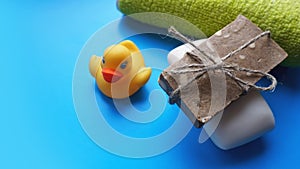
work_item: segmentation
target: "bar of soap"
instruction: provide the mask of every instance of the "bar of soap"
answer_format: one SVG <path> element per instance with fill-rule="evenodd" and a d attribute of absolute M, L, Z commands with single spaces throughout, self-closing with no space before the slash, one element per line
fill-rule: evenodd
<path fill-rule="evenodd" d="M 264 134 L 268 131 L 274 128 L 275 122 L 273 114 L 271 110 L 268 105 L 258 91 L 251 91 L 246 95 L 234 102 L 226 108 L 223 114 L 219 114 L 206 123 L 203 127 L 208 134 L 215 145 L 224 150 L 231 149 L 242 145 L 254 140 L 258 138 Z M 191 51 L 192 49 L 189 44 L 184 44 L 172 50 L 168 55 L 168 61 L 170 65 L 178 61 L 184 57 L 185 53 Z M 204 39 L 193 42 L 198 45 L 205 41 L 207 39 Z M 218 121 L 219 117 L 222 120 Z M 216 128 L 216 124 L 219 126 Z M 218 116 L 222 115 L 222 117 Z"/>
<path fill-rule="evenodd" d="M 202 75 L 197 77 L 197 72 L 187 71 L 184 73 L 169 73 L 180 68 L 184 65 L 191 65 L 190 69 L 197 69 L 197 67 L 193 68 L 193 65 L 201 64 L 198 59 L 193 59 L 190 53 L 186 53 L 183 58 L 171 65 L 162 72 L 159 79 L 159 83 L 162 88 L 171 98 L 170 103 L 176 103 L 190 119 L 196 127 L 201 127 L 213 117 L 223 110 L 247 91 L 251 87 L 243 85 L 236 80 L 229 76 L 230 74 L 252 85 L 253 85 L 263 76 L 259 74 L 253 74 L 246 71 L 232 71 L 224 76 L 224 72 L 210 70 Z M 203 52 L 196 55 L 203 58 L 204 53 L 214 58 L 223 57 L 236 50 L 263 33 L 262 30 L 244 16 L 238 15 L 237 19 L 210 37 L 198 46 Z M 268 72 L 280 63 L 287 57 L 287 53 L 269 36 L 263 36 L 248 46 L 240 50 L 222 62 L 227 65 L 236 65 L 241 68 L 263 72 Z M 174 96 L 173 93 L 177 88 L 181 88 Z M 196 79 L 193 83 L 189 83 L 190 79 Z"/>

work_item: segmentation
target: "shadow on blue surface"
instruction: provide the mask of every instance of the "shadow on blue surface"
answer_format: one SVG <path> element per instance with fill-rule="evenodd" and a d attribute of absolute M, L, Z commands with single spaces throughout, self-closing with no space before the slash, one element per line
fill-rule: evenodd
<path fill-rule="evenodd" d="M 243 146 L 227 151 L 223 151 L 223 153 L 226 153 L 228 159 L 225 161 L 228 163 L 241 163 L 252 158 L 256 158 L 263 154 L 265 151 L 267 147 L 266 143 L 264 140 L 264 138 L 260 138 Z"/>
<path fill-rule="evenodd" d="M 136 92 L 136 93 L 129 97 L 130 100 L 133 105 L 139 105 L 145 102 L 143 101 L 148 99 L 148 94 L 150 94 L 146 91 L 145 87 L 143 87 Z M 99 89 L 95 83 L 95 87 L 96 95 L 98 95 L 104 103 L 102 104 L 113 105 L 114 105 L 114 100 L 111 98 L 103 94 Z M 127 99 L 116 99 L 115 101 L 119 104 L 126 106 L 127 103 L 126 102 Z M 118 113 L 118 110 L 114 107 L 116 106 L 111 106 L 112 112 Z M 98 105 L 101 106 L 101 104 Z M 149 107 L 149 105 L 146 106 Z"/>
<path fill-rule="evenodd" d="M 278 80 L 279 83 L 282 84 L 288 88 L 294 91 L 300 91 L 300 72 L 300 68 L 291 68 L 279 66 L 277 68 L 272 71 L 275 75 Z"/>

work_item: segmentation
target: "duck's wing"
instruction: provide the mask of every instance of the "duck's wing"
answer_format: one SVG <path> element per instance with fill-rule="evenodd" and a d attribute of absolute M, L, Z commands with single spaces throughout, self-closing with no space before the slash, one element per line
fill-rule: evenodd
<path fill-rule="evenodd" d="M 137 87 L 139 88 L 146 84 L 146 83 L 149 79 L 151 75 L 152 72 L 151 68 L 147 67 L 148 68 L 144 67 L 142 68 L 141 68 L 132 80 L 131 83 L 131 87 Z"/>
<path fill-rule="evenodd" d="M 95 55 L 93 55 L 90 60 L 89 65 L 89 70 L 93 77 L 96 77 L 97 72 L 99 69 L 102 59 L 102 57 L 99 57 Z"/>
<path fill-rule="evenodd" d="M 122 41 L 120 44 L 124 46 L 129 49 L 132 53 L 137 52 L 139 52 L 139 48 L 134 44 L 135 43 L 129 40 L 124 40 L 126 41 Z"/>

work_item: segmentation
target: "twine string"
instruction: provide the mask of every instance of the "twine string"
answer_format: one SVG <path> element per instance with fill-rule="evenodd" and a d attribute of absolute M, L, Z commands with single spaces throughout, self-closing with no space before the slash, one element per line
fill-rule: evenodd
<path fill-rule="evenodd" d="M 272 75 L 259 70 L 254 70 L 246 68 L 240 67 L 238 65 L 234 64 L 225 63 L 224 61 L 233 56 L 237 53 L 246 48 L 250 45 L 258 40 L 263 37 L 266 36 L 270 37 L 270 31 L 266 31 L 260 34 L 230 53 L 225 56 L 221 58 L 221 62 L 217 62 L 213 57 L 207 54 L 197 46 L 190 39 L 178 32 L 172 25 L 169 29 L 169 34 L 183 42 L 189 44 L 197 50 L 187 53 L 191 58 L 195 59 L 198 63 L 190 64 L 177 67 L 172 70 L 167 71 L 167 73 L 174 74 L 178 74 L 195 73 L 195 76 L 184 84 L 180 85 L 174 90 L 170 93 L 169 100 L 170 103 L 173 104 L 178 100 L 179 96 L 181 90 L 185 88 L 196 80 L 200 78 L 204 74 L 209 71 L 214 71 L 219 70 L 224 73 L 235 81 L 241 87 L 244 92 L 248 92 L 249 88 L 254 88 L 258 90 L 265 91 L 269 91 L 267 90 L 273 91 L 277 84 L 276 78 Z M 265 77 L 271 82 L 269 86 L 265 87 L 263 86 L 259 86 L 243 80 L 236 76 L 234 72 L 244 72 L 250 76 L 258 76 Z"/>

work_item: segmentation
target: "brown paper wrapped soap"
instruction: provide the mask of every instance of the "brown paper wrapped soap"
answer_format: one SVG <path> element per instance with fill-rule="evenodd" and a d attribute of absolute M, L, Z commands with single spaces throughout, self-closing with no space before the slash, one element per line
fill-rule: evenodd
<path fill-rule="evenodd" d="M 173 28 L 170 28 L 170 33 L 175 37 L 191 45 L 193 51 L 185 55 L 182 59 L 170 66 L 162 72 L 159 81 L 160 86 L 166 91 L 170 98 L 170 103 L 176 103 L 192 121 L 196 127 L 200 127 L 221 111 L 233 101 L 237 99 L 251 88 L 262 90 L 273 90 L 277 83 L 275 78 L 267 73 L 287 57 L 287 53 L 277 44 L 270 38 L 270 32 L 264 32 L 241 14 L 235 21 L 216 33 L 199 46 L 194 45 L 189 39 L 182 35 Z M 255 85 L 256 82 L 263 77 L 265 77 L 270 80 L 270 85 L 265 87 Z"/>

